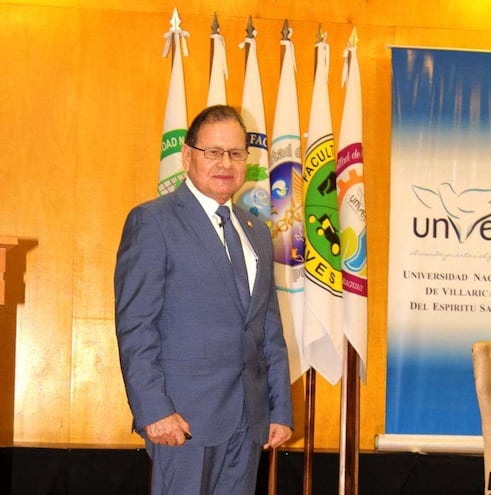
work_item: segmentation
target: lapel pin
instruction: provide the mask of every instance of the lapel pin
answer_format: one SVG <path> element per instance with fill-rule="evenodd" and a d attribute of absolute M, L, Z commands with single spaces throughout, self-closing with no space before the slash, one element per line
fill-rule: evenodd
<path fill-rule="evenodd" d="M 247 222 L 247 226 L 250 228 L 254 227 L 253 226 L 251 221 L 249 219 Z"/>

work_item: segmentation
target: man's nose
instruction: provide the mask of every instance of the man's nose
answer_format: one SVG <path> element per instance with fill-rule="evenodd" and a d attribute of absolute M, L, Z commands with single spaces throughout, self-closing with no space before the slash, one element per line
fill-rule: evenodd
<path fill-rule="evenodd" d="M 230 156 L 230 154 L 228 151 L 224 150 L 224 152 L 221 158 L 220 159 L 220 163 L 227 167 L 231 167 L 233 165 L 233 161 Z"/>

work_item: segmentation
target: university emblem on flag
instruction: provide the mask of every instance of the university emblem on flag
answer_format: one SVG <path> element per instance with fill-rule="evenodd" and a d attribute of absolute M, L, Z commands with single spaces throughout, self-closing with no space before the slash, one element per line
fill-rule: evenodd
<path fill-rule="evenodd" d="M 362 165 L 363 160 L 361 143 L 354 143 L 341 150 L 338 154 L 338 201 L 341 209 L 350 213 L 350 223 L 343 230 L 341 235 L 343 248 L 342 254 L 344 275 L 344 290 L 366 297 L 367 293 L 366 239 L 366 215 L 364 195 L 364 185 Z"/>
<path fill-rule="evenodd" d="M 260 152 L 265 151 L 264 160 L 267 161 L 267 138 L 264 133 L 254 132 L 248 132 L 248 148 L 250 153 L 249 157 L 253 161 L 247 163 L 246 175 L 244 185 L 235 199 L 239 205 L 251 213 L 258 217 L 268 221 L 270 216 L 269 177 L 267 166 L 263 165 L 259 162 L 261 158 Z M 264 182 L 268 184 L 267 189 L 264 185 Z"/>
<path fill-rule="evenodd" d="M 175 153 L 180 153 L 184 142 L 187 131 L 186 129 L 175 129 L 163 133 L 161 147 L 161 154 L 160 158 L 161 160 Z"/>
<path fill-rule="evenodd" d="M 277 166 L 270 172 L 272 215 L 272 235 L 274 247 L 275 261 L 292 267 L 304 263 L 304 241 L 302 221 L 302 180 L 300 163 L 287 161 Z"/>
<path fill-rule="evenodd" d="M 307 151 L 303 176 L 306 191 L 304 211 L 305 219 L 304 226 L 306 234 L 305 239 L 305 264 L 306 276 L 313 282 L 336 295 L 342 295 L 342 274 L 341 269 L 338 207 L 336 189 L 336 170 L 334 144 L 332 134 L 321 138 L 312 144 Z"/>
<path fill-rule="evenodd" d="M 175 189 L 185 180 L 185 172 L 182 167 L 181 156 L 180 157 L 182 146 L 184 142 L 187 130 L 185 129 L 173 129 L 163 133 L 161 145 L 161 153 L 160 157 L 161 163 L 166 159 L 168 159 L 174 155 L 175 165 L 178 165 L 178 169 L 176 173 L 166 176 L 160 178 L 158 185 L 158 189 L 159 195 L 163 195 L 173 191 Z"/>

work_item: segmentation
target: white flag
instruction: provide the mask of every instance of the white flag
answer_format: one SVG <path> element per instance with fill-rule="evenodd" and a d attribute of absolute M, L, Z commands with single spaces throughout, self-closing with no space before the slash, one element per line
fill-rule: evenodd
<path fill-rule="evenodd" d="M 346 337 L 356 351 L 360 359 L 360 375 L 364 381 L 366 376 L 367 342 L 367 269 L 366 246 L 366 219 L 362 143 L 362 111 L 360 74 L 357 56 L 357 43 L 356 33 L 354 29 L 344 54 L 345 62 L 343 73 L 343 82 L 347 85 L 339 141 L 339 149 L 337 157 L 337 176 L 338 198 L 340 209 L 341 250 L 343 278 L 343 330 Z"/>
<path fill-rule="evenodd" d="M 268 166 L 268 147 L 262 88 L 257 58 L 255 37 L 246 37 L 241 47 L 248 46 L 248 50 L 243 89 L 241 114 L 248 132 L 248 147 L 249 153 L 245 183 L 234 196 L 234 200 L 245 209 L 266 222 L 270 221 L 270 188 Z"/>
<path fill-rule="evenodd" d="M 183 180 L 185 176 L 182 164 L 181 150 L 187 130 L 187 115 L 181 44 L 185 56 L 187 56 L 187 50 L 186 37 L 190 35 L 180 29 L 180 19 L 175 8 L 171 21 L 172 29 L 165 35 L 166 43 L 163 56 L 168 56 L 169 51 L 174 53 L 164 121 L 161 151 L 158 190 L 159 195 L 163 195 L 174 190 Z"/>
<path fill-rule="evenodd" d="M 344 341 L 342 317 L 342 283 L 338 204 L 336 186 L 336 165 L 328 87 L 329 63 L 329 46 L 324 40 L 316 44 L 317 54 L 316 70 L 311 105 L 309 126 L 303 172 L 305 199 L 304 213 L 305 237 L 305 261 L 304 328 L 303 339 L 305 356 L 310 365 L 332 384 L 336 384 L 342 376 L 343 368 L 343 345 Z"/>
<path fill-rule="evenodd" d="M 213 56 L 211 64 L 211 69 L 207 105 L 208 106 L 219 104 L 226 104 L 227 102 L 225 80 L 228 79 L 228 71 L 226 57 L 225 42 L 223 36 L 217 32 L 211 35 L 213 42 Z"/>
<path fill-rule="evenodd" d="M 303 357 L 302 340 L 304 281 L 304 245 L 302 200 L 303 195 L 301 149 L 298 105 L 296 84 L 294 47 L 290 39 L 283 39 L 280 43 L 285 47 L 276 105 L 270 157 L 271 213 L 271 228 L 274 247 L 275 267 L 275 276 L 283 325 L 289 353 L 291 381 L 295 381 L 307 370 L 308 364 Z"/>

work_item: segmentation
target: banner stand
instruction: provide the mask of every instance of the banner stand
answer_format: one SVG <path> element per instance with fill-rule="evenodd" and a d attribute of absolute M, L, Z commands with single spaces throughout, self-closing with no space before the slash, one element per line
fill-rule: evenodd
<path fill-rule="evenodd" d="M 439 435 L 381 434 L 375 436 L 375 449 L 379 452 L 403 452 L 426 453 L 447 453 L 470 454 L 483 454 L 483 436 L 459 435 Z"/>

